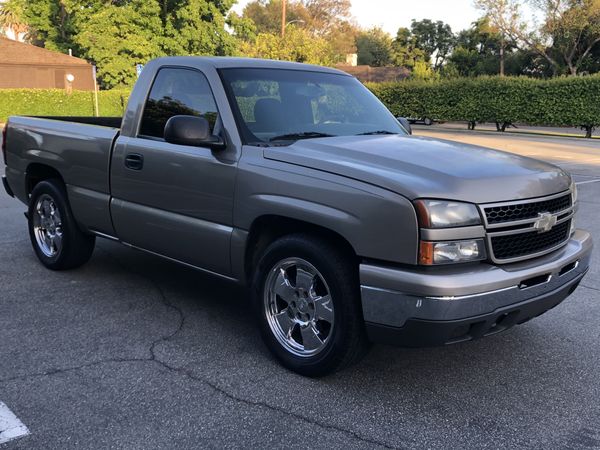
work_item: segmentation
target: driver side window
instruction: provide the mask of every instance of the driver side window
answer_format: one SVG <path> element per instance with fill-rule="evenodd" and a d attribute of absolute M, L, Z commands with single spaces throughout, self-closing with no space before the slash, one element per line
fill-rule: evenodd
<path fill-rule="evenodd" d="M 203 74 L 193 69 L 177 68 L 163 68 L 158 71 L 145 105 L 140 127 L 139 135 L 156 138 L 163 138 L 164 128 L 169 118 L 176 115 L 204 116 L 209 122 L 211 126 L 211 132 L 213 132 L 218 115 L 216 104 L 207 79 Z"/>

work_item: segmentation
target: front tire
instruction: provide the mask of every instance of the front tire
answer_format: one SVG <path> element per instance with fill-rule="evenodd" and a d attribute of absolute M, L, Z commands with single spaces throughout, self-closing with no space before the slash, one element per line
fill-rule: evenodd
<path fill-rule="evenodd" d="M 283 366 L 302 375 L 314 377 L 327 375 L 348 366 L 362 358 L 369 348 L 364 328 L 357 271 L 353 259 L 323 239 L 298 234 L 283 237 L 271 244 L 264 252 L 255 271 L 252 285 L 254 306 L 264 342 Z"/>
<path fill-rule="evenodd" d="M 28 212 L 28 225 L 31 242 L 36 255 L 43 265 L 52 270 L 65 270 L 79 267 L 89 260 L 93 252 L 95 244 L 95 236 L 89 235 L 82 232 L 77 225 L 71 211 L 64 185 L 58 180 L 53 180 L 40 181 L 34 188 L 31 195 Z"/>

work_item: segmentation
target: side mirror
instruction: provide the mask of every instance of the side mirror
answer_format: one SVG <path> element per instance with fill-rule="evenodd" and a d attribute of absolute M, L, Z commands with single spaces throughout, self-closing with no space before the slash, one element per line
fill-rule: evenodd
<path fill-rule="evenodd" d="M 210 124 L 206 118 L 201 116 L 179 115 L 170 117 L 165 125 L 164 134 L 164 138 L 166 142 L 181 145 L 201 147 L 208 147 L 212 149 L 220 149 L 225 148 L 225 143 L 220 137 L 212 135 L 210 131 Z"/>
<path fill-rule="evenodd" d="M 407 131 L 409 135 L 412 135 L 412 128 L 410 123 L 408 119 L 404 117 L 397 117 L 398 122 L 402 125 L 403 128 Z"/>

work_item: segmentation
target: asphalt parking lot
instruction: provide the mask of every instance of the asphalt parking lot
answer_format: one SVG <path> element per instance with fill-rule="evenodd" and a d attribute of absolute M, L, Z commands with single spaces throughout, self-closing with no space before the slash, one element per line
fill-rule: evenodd
<path fill-rule="evenodd" d="M 478 341 L 441 348 L 408 350 L 377 345 L 359 366 L 320 380 L 303 378 L 281 368 L 264 348 L 250 316 L 246 292 L 238 287 L 108 241 L 99 241 L 92 261 L 80 269 L 62 273 L 47 271 L 37 261 L 28 241 L 23 205 L 0 193 L 0 399 L 30 433 L 0 445 L 0 449 L 33 448 L 195 448 L 199 447 L 356 448 L 600 448 L 600 247 L 595 247 L 591 270 L 575 294 L 551 312 L 507 332 Z M 600 141 L 453 131 L 415 127 L 415 133 L 482 144 L 553 161 L 573 173 L 579 185 L 580 199 L 579 226 L 600 237 Z"/>

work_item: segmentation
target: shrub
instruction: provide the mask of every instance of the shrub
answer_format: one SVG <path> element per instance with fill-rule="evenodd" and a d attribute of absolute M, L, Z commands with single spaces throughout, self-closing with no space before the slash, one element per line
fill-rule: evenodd
<path fill-rule="evenodd" d="M 407 81 L 392 83 L 371 83 L 367 85 L 387 106 L 395 115 L 416 118 L 432 118 L 443 121 L 467 121 L 472 124 L 479 122 L 495 122 L 501 124 L 521 123 L 531 125 L 583 127 L 590 138 L 594 128 L 600 125 L 600 75 L 578 77 L 565 77 L 543 80 L 521 77 L 491 77 L 467 78 L 429 82 L 417 81 Z"/>
<path fill-rule="evenodd" d="M 0 122 L 5 122 L 9 115 L 58 116 L 94 116 L 94 93 L 89 91 L 74 91 L 69 95 L 63 90 L 53 89 L 49 90 L 41 89 L 0 89 Z M 101 116 L 123 116 L 129 94 L 128 90 L 110 90 L 108 91 L 99 91 L 98 95 L 99 111 Z"/>

